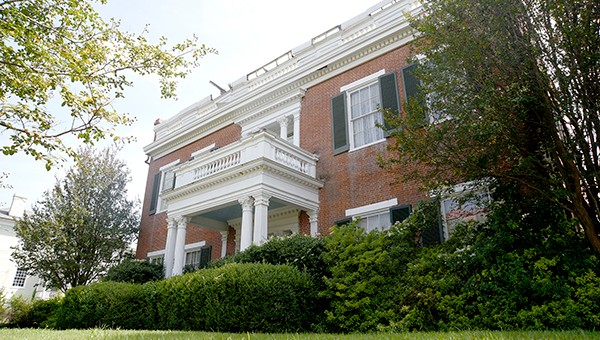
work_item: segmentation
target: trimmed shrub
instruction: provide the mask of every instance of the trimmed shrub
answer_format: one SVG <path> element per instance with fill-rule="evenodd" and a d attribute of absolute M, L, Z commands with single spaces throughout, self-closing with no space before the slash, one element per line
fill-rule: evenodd
<path fill-rule="evenodd" d="M 39 299 L 32 301 L 29 300 L 20 295 L 18 295 L 11 298 L 6 309 L 6 318 L 5 323 L 7 327 L 30 328 L 54 328 L 55 324 L 57 311 L 61 303 L 61 299 L 58 297 L 46 300 Z"/>
<path fill-rule="evenodd" d="M 325 242 L 323 238 L 317 237 L 312 237 L 308 235 L 294 234 L 294 235 L 282 237 L 272 237 L 261 246 L 253 245 L 241 252 L 223 259 L 217 260 L 211 263 L 210 267 L 219 267 L 229 263 L 255 263 L 284 264 L 290 265 L 295 267 L 310 274 L 317 285 L 321 288 L 323 284 L 322 278 L 329 273 L 322 254 L 325 250 Z"/>
<path fill-rule="evenodd" d="M 158 326 L 163 329 L 204 330 L 227 332 L 259 332 L 274 333 L 307 331 L 314 316 L 314 307 L 316 292 L 312 286 L 310 276 L 289 265 L 247 264 L 230 263 L 221 267 L 201 270 L 151 284 L 154 288 L 153 298 L 156 302 Z"/>
<path fill-rule="evenodd" d="M 142 284 L 143 283 L 164 279 L 163 264 L 151 263 L 145 260 L 126 260 L 110 268 L 102 280 L 107 281 L 121 282 Z"/>
<path fill-rule="evenodd" d="M 142 285 L 116 282 L 101 282 L 83 286 L 75 287 L 67 291 L 64 297 L 63 302 L 57 313 L 56 327 L 60 329 L 75 328 L 80 329 L 98 327 L 132 329 L 148 329 L 153 327 L 152 311 L 148 307 L 146 287 Z"/>

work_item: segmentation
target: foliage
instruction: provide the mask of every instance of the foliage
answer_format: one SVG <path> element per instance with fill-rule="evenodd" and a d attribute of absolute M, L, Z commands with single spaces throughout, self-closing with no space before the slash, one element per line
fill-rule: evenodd
<path fill-rule="evenodd" d="M 600 260 L 583 241 L 583 234 L 577 232 L 562 210 L 558 210 L 543 199 L 524 199 L 519 190 L 509 186 L 496 190 L 505 190 L 500 196 L 512 198 L 494 205 L 486 223 L 458 225 L 456 233 L 448 242 L 436 247 L 424 248 L 418 257 L 409 263 L 406 275 L 399 278 L 402 286 L 400 297 L 401 309 L 398 320 L 394 327 L 405 330 L 515 329 L 597 329 L 600 325 L 598 316 L 600 312 L 599 295 L 596 288 L 600 278 Z"/>
<path fill-rule="evenodd" d="M 25 216 L 15 224 L 15 231 L 20 240 L 12 255 L 20 267 L 44 280 L 49 286 L 65 291 L 70 287 L 86 284 L 95 280 L 114 264 L 119 262 L 125 255 L 130 243 L 137 235 L 138 221 L 137 202 L 128 200 L 125 186 L 130 179 L 128 171 L 123 161 L 117 159 L 114 150 L 108 149 L 101 152 L 95 152 L 90 148 L 80 150 L 78 164 L 67 171 L 66 178 L 57 181 L 53 190 L 45 192 L 44 198 L 33 206 L 33 212 Z"/>
<path fill-rule="evenodd" d="M 142 285 L 116 282 L 102 282 L 73 288 L 67 291 L 57 317 L 57 327 L 62 329 L 100 327 L 134 329 L 211 330 L 237 332 L 293 332 L 307 330 L 314 317 L 314 305 L 316 293 L 312 287 L 310 277 L 293 267 L 285 265 L 253 264 L 238 264 L 232 263 L 219 268 L 205 269 L 160 281 L 150 282 Z"/>
<path fill-rule="evenodd" d="M 600 190 L 597 184 L 600 180 L 600 149 L 596 148 L 600 123 L 597 110 L 600 106 L 600 87 L 597 80 L 600 76 L 600 20 L 600 2 L 592 0 L 551 0 L 433 0 L 423 2 L 423 15 L 412 17 L 411 24 L 425 37 L 416 41 L 415 53 L 425 57 L 418 61 L 417 76 L 421 81 L 422 96 L 413 98 L 404 108 L 407 115 L 393 119 L 392 124 L 403 126 L 394 133 L 396 143 L 389 148 L 394 154 L 384 163 L 407 179 L 419 179 L 429 189 L 465 181 L 493 178 L 515 182 L 532 196 L 540 196 L 569 211 L 577 218 L 594 248 L 600 252 Z M 424 113 L 429 117 L 430 124 L 423 124 Z"/>
<path fill-rule="evenodd" d="M 295 268 L 287 265 L 253 264 L 248 263 L 244 264 L 231 263 L 218 268 L 204 269 L 151 284 L 156 288 L 152 301 L 156 302 L 158 329 L 207 330 L 238 332 L 289 332 L 306 331 L 315 316 L 314 305 L 316 295 L 309 276 Z"/>
<path fill-rule="evenodd" d="M 121 32 L 119 20 L 104 21 L 94 9 L 95 3 L 104 4 L 106 0 L 73 1 L 69 0 L 28 0 L 10 1 L 0 1 L 0 55 L 0 126 L 9 136 L 9 143 L 0 147 L 3 155 L 11 155 L 22 152 L 44 161 L 48 169 L 53 165 L 58 151 L 76 156 L 76 152 L 62 141 L 65 136 L 70 135 L 87 144 L 109 137 L 116 140 L 120 138 L 115 131 L 118 126 L 131 124 L 135 119 L 113 109 L 111 105 L 114 99 L 123 97 L 127 88 L 133 85 L 132 76 L 155 74 L 160 78 L 161 93 L 163 97 L 173 97 L 177 79 L 185 77 L 205 54 L 215 52 L 203 45 L 199 46 L 195 37 L 169 47 L 166 39 L 162 38 L 155 44 L 148 43 L 144 32 L 140 35 Z"/>
<path fill-rule="evenodd" d="M 21 295 L 11 297 L 7 309 L 7 316 L 5 323 L 8 327 L 31 328 L 54 328 L 56 320 L 56 314 L 61 303 L 61 299 L 57 297 L 49 299 L 37 299 L 32 301 L 26 299 Z"/>
<path fill-rule="evenodd" d="M 367 234 L 355 221 L 346 225 L 333 227 L 330 236 L 326 238 L 324 258 L 331 274 L 325 277 L 326 288 L 320 293 L 330 301 L 330 307 L 325 311 L 327 318 L 327 325 L 332 332 L 359 332 L 372 331 L 379 327 L 388 325 L 395 318 L 397 301 L 398 287 L 395 281 L 405 273 L 407 262 L 411 260 L 418 248 L 415 230 L 397 224 L 387 231 L 373 231 Z"/>
<path fill-rule="evenodd" d="M 78 329 L 100 327 L 134 329 L 152 329 L 152 311 L 148 306 L 146 290 L 148 287 L 142 285 L 118 282 L 100 282 L 84 286 L 79 286 L 68 290 L 63 298 L 63 302 L 57 313 L 56 327 L 59 329 L 74 328 Z"/>
<path fill-rule="evenodd" d="M 310 274 L 317 286 L 322 287 L 323 283 L 322 279 L 328 272 L 323 257 L 323 253 L 325 250 L 325 242 L 323 238 L 308 236 L 310 235 L 294 234 L 290 236 L 269 238 L 265 243 L 259 246 L 253 245 L 243 251 L 231 256 L 215 261 L 211 262 L 210 267 L 219 267 L 228 263 L 256 263 L 287 264 L 295 267 Z"/>
<path fill-rule="evenodd" d="M 141 284 L 147 282 L 160 280 L 164 278 L 163 268 L 162 264 L 154 263 L 144 260 L 126 260 L 110 268 L 102 279 L 104 281 L 124 282 Z"/>

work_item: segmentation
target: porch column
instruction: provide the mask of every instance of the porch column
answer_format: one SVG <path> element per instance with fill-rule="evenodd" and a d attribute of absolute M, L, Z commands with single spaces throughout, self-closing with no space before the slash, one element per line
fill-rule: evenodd
<path fill-rule="evenodd" d="M 314 237 L 318 235 L 318 210 L 319 209 L 315 210 L 308 211 L 310 227 L 310 235 Z"/>
<path fill-rule="evenodd" d="M 268 234 L 268 209 L 270 196 L 265 194 L 259 194 L 254 196 L 255 215 L 254 218 L 254 232 L 253 243 L 257 245 L 261 245 L 266 241 Z"/>
<path fill-rule="evenodd" d="M 280 138 L 286 140 L 287 140 L 287 133 L 289 121 L 287 116 L 280 118 L 278 122 L 279 122 L 280 128 Z"/>
<path fill-rule="evenodd" d="M 224 231 L 220 231 L 221 235 L 221 258 L 224 258 L 226 255 L 227 248 L 228 234 L 228 230 Z"/>
<path fill-rule="evenodd" d="M 177 226 L 177 233 L 175 245 L 174 264 L 172 274 L 173 276 L 182 274 L 185 261 L 185 243 L 187 224 L 189 222 L 189 218 L 183 216 L 179 216 L 176 218 Z"/>
<path fill-rule="evenodd" d="M 164 268 L 165 266 L 165 277 L 171 277 L 173 269 L 174 263 L 175 245 L 177 230 L 177 224 L 175 218 L 169 217 L 167 221 L 168 224 L 167 229 L 167 235 L 165 247 Z"/>
<path fill-rule="evenodd" d="M 293 144 L 297 146 L 300 146 L 300 116 L 299 112 L 298 112 L 293 115 Z"/>
<path fill-rule="evenodd" d="M 238 200 L 242 207 L 242 219 L 241 230 L 240 251 L 244 250 L 252 244 L 253 224 L 253 205 L 254 201 L 252 197 L 246 197 Z"/>

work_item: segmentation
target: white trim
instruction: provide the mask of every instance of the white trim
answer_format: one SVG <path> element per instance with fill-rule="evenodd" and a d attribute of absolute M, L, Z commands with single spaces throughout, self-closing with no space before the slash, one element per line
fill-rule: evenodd
<path fill-rule="evenodd" d="M 184 249 L 186 253 L 198 250 L 206 245 L 206 241 L 201 241 L 199 242 L 188 244 L 185 245 Z"/>
<path fill-rule="evenodd" d="M 153 252 L 148 252 L 146 257 L 150 258 L 155 257 L 162 256 L 160 255 L 165 255 L 165 249 L 161 249 L 163 250 L 151 251 Z"/>
<path fill-rule="evenodd" d="M 362 87 L 366 84 L 375 80 L 380 76 L 384 74 L 385 74 L 385 68 L 381 70 L 376 72 L 372 74 L 357 80 L 349 84 L 345 85 L 340 88 L 340 92 L 345 92 L 354 90 L 354 89 Z"/>
<path fill-rule="evenodd" d="M 397 198 L 393 198 L 388 200 L 375 203 L 354 208 L 348 209 L 344 212 L 346 216 L 359 216 L 366 213 L 370 213 L 369 214 L 380 211 L 383 211 L 399 204 Z"/>
<path fill-rule="evenodd" d="M 210 151 L 214 148 L 216 147 L 216 143 L 212 143 L 212 144 L 198 150 L 192 153 L 191 152 L 191 157 L 195 157 L 199 155 Z"/>
<path fill-rule="evenodd" d="M 159 169 L 160 172 L 163 172 L 169 169 L 174 167 L 180 163 L 180 159 L 178 159 L 161 167 Z M 161 175 L 161 179 L 162 181 L 162 177 Z M 162 182 L 161 185 L 162 187 Z"/>

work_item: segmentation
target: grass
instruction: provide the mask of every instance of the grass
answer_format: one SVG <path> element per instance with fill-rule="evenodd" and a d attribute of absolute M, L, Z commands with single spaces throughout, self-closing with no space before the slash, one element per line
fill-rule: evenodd
<path fill-rule="evenodd" d="M 245 334 L 173 331 L 146 331 L 101 329 L 79 330 L 66 330 L 62 331 L 42 329 L 0 329 L 0 339 L 17 339 L 21 340 L 30 339 L 59 339 L 63 340 L 76 339 L 125 339 L 129 340 L 144 339 L 186 339 L 229 340 L 317 340 L 363 340 L 368 339 L 395 340 L 414 339 L 418 340 L 441 339 L 543 339 L 600 339 L 600 332 L 574 331 L 515 331 L 511 332 L 497 331 L 432 332 L 359 334 L 342 335 L 328 334 L 263 334 L 249 333 Z"/>

